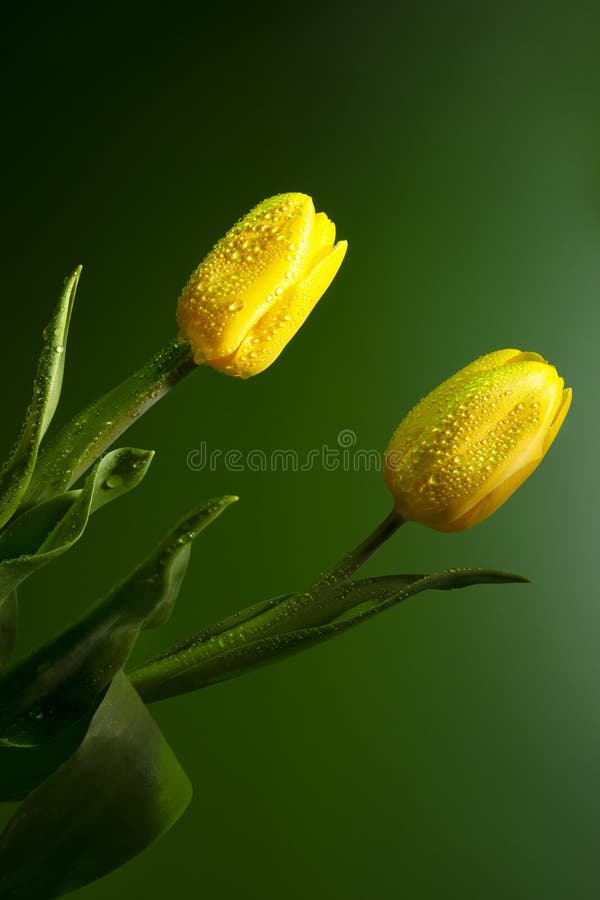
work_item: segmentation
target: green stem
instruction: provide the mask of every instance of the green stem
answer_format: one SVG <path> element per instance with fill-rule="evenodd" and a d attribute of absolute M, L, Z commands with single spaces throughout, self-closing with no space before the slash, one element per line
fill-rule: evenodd
<path fill-rule="evenodd" d="M 393 511 L 369 536 L 305 591 L 248 608 L 188 639 L 130 673 L 131 680 L 145 702 L 152 702 L 188 692 L 236 675 L 263 662 L 263 658 L 255 660 L 252 655 L 252 645 L 280 635 L 325 624 L 341 614 L 345 608 L 345 593 L 333 590 L 345 582 L 391 537 L 405 521 Z"/>
<path fill-rule="evenodd" d="M 31 484 L 21 508 L 30 506 L 69 488 L 135 420 L 196 368 L 189 345 L 173 340 L 140 368 L 116 387 L 85 408 L 60 430 L 53 438 L 43 445 Z"/>
<path fill-rule="evenodd" d="M 344 556 L 340 561 L 308 589 L 311 593 L 327 587 L 332 584 L 347 580 L 372 557 L 383 544 L 406 522 L 393 508 L 388 515 L 373 531 L 368 537 L 355 548 Z"/>

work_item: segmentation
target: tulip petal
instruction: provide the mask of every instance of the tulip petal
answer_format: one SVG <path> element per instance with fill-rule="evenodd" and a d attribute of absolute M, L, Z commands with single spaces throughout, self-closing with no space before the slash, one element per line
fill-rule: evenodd
<path fill-rule="evenodd" d="M 441 531 L 459 530 L 480 522 L 498 508 L 538 465 L 554 438 L 567 412 L 570 398 L 556 369 L 536 353 L 509 349 L 485 355 L 461 370 L 434 390 L 410 411 L 392 437 L 384 462 L 384 477 L 394 497 L 396 510 L 405 519 L 419 522 Z"/>
<path fill-rule="evenodd" d="M 329 219 L 325 213 L 319 211 L 314 218 L 310 243 L 311 257 L 306 268 L 306 272 L 313 268 L 319 260 L 323 258 L 330 252 L 334 245 L 336 231 L 335 224 Z"/>
<path fill-rule="evenodd" d="M 541 355 L 531 351 L 523 351 L 519 352 L 517 356 L 510 360 L 511 363 L 524 362 L 535 362 L 546 363 L 546 360 Z"/>
<path fill-rule="evenodd" d="M 273 308 L 266 313 L 255 326 L 248 338 L 243 341 L 237 354 L 222 370 L 228 374 L 246 378 L 256 375 L 272 364 L 304 322 L 320 298 L 332 282 L 342 262 L 347 249 L 347 241 L 340 241 L 326 257 L 316 264 L 304 280 L 290 288 Z"/>
<path fill-rule="evenodd" d="M 555 415 L 545 438 L 543 450 L 545 454 L 553 442 L 557 434 L 561 427 L 570 407 L 572 400 L 572 389 L 568 388 L 563 391 L 561 403 Z"/>
<path fill-rule="evenodd" d="M 453 532 L 467 529 L 479 523 L 488 517 L 500 507 L 533 472 L 544 458 L 540 457 L 522 467 L 500 483 L 496 489 L 488 493 L 468 511 L 455 520 L 434 527 L 441 531 Z"/>
<path fill-rule="evenodd" d="M 312 199 L 305 194 L 289 193 L 269 198 L 253 209 L 219 241 L 191 276 L 180 297 L 177 314 L 182 336 L 191 343 L 196 361 L 200 363 L 223 359 L 232 355 L 256 323 L 273 304 L 276 298 L 300 277 L 312 253 L 311 235 L 315 214 Z"/>

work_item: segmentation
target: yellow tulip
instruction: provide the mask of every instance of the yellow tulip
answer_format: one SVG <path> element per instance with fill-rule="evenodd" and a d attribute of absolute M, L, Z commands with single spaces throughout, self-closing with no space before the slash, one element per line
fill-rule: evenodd
<path fill-rule="evenodd" d="M 340 266 L 347 248 L 346 240 L 335 244 L 335 226 L 324 213 L 316 213 L 311 197 L 300 193 L 285 193 L 266 199 L 247 214 L 219 241 L 191 276 L 179 299 L 177 316 L 181 339 L 190 343 L 196 364 L 205 363 L 230 375 L 246 378 L 263 371 L 275 360 L 302 324 L 332 281 Z"/>
<path fill-rule="evenodd" d="M 507 349 L 482 356 L 444 382 L 415 406 L 404 419 L 392 437 L 384 461 L 384 477 L 394 499 L 395 510 L 403 519 L 419 522 L 440 531 L 457 531 L 471 527 L 489 516 L 513 493 L 541 462 L 562 424 L 570 406 L 572 389 L 566 389 L 555 368 L 536 353 Z"/>

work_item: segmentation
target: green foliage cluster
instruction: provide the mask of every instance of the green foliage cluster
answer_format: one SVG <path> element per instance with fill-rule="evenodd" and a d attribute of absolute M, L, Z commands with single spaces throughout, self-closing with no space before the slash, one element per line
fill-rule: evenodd
<path fill-rule="evenodd" d="M 132 448 L 108 449 L 113 440 L 152 401 L 191 370 L 187 348 L 170 344 L 122 386 L 92 404 L 52 440 L 44 439 L 60 398 L 69 323 L 80 273 L 77 269 L 66 281 L 44 341 L 31 403 L 20 439 L 0 478 L 0 801 L 23 801 L 0 839 L 0 900 L 49 900 L 92 882 L 142 851 L 175 823 L 190 801 L 193 789 L 146 705 L 206 686 L 322 642 L 426 589 L 445 590 L 475 584 L 526 580 L 519 576 L 477 569 L 350 580 L 357 570 L 397 526 L 386 525 L 306 590 L 262 602 L 202 631 L 131 672 L 124 668 L 140 631 L 161 626 L 170 617 L 186 573 L 193 542 L 237 497 L 225 496 L 198 505 L 173 527 L 150 556 L 79 620 L 14 666 L 9 666 L 17 629 L 17 589 L 24 580 L 65 553 L 82 537 L 91 515 L 140 485 L 152 461 L 152 452 Z"/>

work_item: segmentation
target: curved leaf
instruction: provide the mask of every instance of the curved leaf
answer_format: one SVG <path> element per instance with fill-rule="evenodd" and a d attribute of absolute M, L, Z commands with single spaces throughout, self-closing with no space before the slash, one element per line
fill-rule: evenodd
<path fill-rule="evenodd" d="M 230 649 L 232 641 L 243 641 L 252 628 L 252 633 L 259 632 L 263 635 L 289 631 L 292 621 L 297 621 L 297 614 L 307 607 L 302 599 L 307 595 L 290 593 L 266 600 L 245 608 L 185 639 L 129 673 L 133 683 L 145 684 L 143 690 L 148 690 L 147 682 L 154 672 L 161 680 L 165 665 L 170 670 L 177 657 L 186 659 L 186 667 L 191 670 L 197 662 L 201 662 L 213 652 L 226 646 Z M 330 602 L 342 601 L 348 592 L 355 594 L 358 589 L 364 590 L 372 584 L 374 590 L 388 591 L 385 595 L 426 576 L 419 574 L 402 574 L 368 579 L 351 583 L 342 590 L 337 590 L 337 583 L 329 592 Z M 322 605 L 316 609 L 312 602 L 310 615 L 314 622 L 318 608 L 329 620 L 334 613 L 335 605 L 326 607 Z"/>
<path fill-rule="evenodd" d="M 142 851 L 170 828 L 188 806 L 192 791 L 189 781 L 153 719 L 126 677 L 120 673 L 113 682 L 92 720 L 84 740 L 74 754 L 22 804 L 0 838 L 0 900 L 51 900 L 100 878 Z"/>
<path fill-rule="evenodd" d="M 170 617 L 188 565 L 192 541 L 237 498 L 227 496 L 205 503 L 192 511 L 169 532 L 149 558 L 103 600 L 97 604 L 77 623 L 0 677 L 0 733 L 5 741 L 20 745 L 33 745 L 47 741 L 85 715 L 127 659 L 141 629 L 159 626 Z"/>
<path fill-rule="evenodd" d="M 448 590 L 476 584 L 526 582 L 522 576 L 482 569 L 455 569 L 431 575 L 396 575 L 360 580 L 334 587 L 327 595 L 320 594 L 316 604 L 310 592 L 283 598 L 279 603 L 267 605 L 254 616 L 231 628 L 216 631 L 207 639 L 197 636 L 130 673 L 133 684 L 147 703 L 191 691 L 243 673 L 248 670 L 291 654 L 337 635 L 366 619 L 425 590 Z"/>
<path fill-rule="evenodd" d="M 120 449 L 106 455 L 96 466 L 86 480 L 83 489 L 63 494 L 33 508 L 16 519 L 0 536 L 0 618 L 5 615 L 2 610 L 12 592 L 28 577 L 63 554 L 79 540 L 85 529 L 90 515 L 106 503 L 121 496 L 139 483 L 146 473 L 153 456 L 153 452 L 131 449 Z"/>
<path fill-rule="evenodd" d="M 60 732 L 57 737 L 40 745 L 23 747 L 0 741 L 0 802 L 12 802 L 24 799 L 73 754 L 83 739 L 96 708 L 92 708 L 88 715 L 78 721 L 71 727 Z"/>
<path fill-rule="evenodd" d="M 81 271 L 79 266 L 66 280 L 53 317 L 44 332 L 44 343 L 34 383 L 33 399 L 27 413 L 21 436 L 0 477 L 0 528 L 8 521 L 16 510 L 29 485 L 35 465 L 40 443 L 51 421 L 57 406 L 61 391 L 64 367 L 65 349 L 73 304 Z"/>
<path fill-rule="evenodd" d="M 272 637 L 261 639 L 245 647 L 236 648 L 224 653 L 218 665 L 208 665 L 205 673 L 209 683 L 240 674 L 248 669 L 272 662 L 313 646 L 338 635 L 368 619 L 426 590 L 452 590 L 479 584 L 526 583 L 528 579 L 514 574 L 481 569 L 456 569 L 421 577 L 400 590 L 382 591 L 373 589 L 356 582 L 357 588 L 347 594 L 348 604 L 345 610 L 337 614 L 326 624 L 278 633 Z"/>
<path fill-rule="evenodd" d="M 184 378 L 199 368 L 194 361 L 189 344 L 173 339 L 139 369 L 110 391 L 93 402 L 65 425 L 44 444 L 30 485 L 23 504 L 29 506 L 68 489 L 141 415 Z"/>

